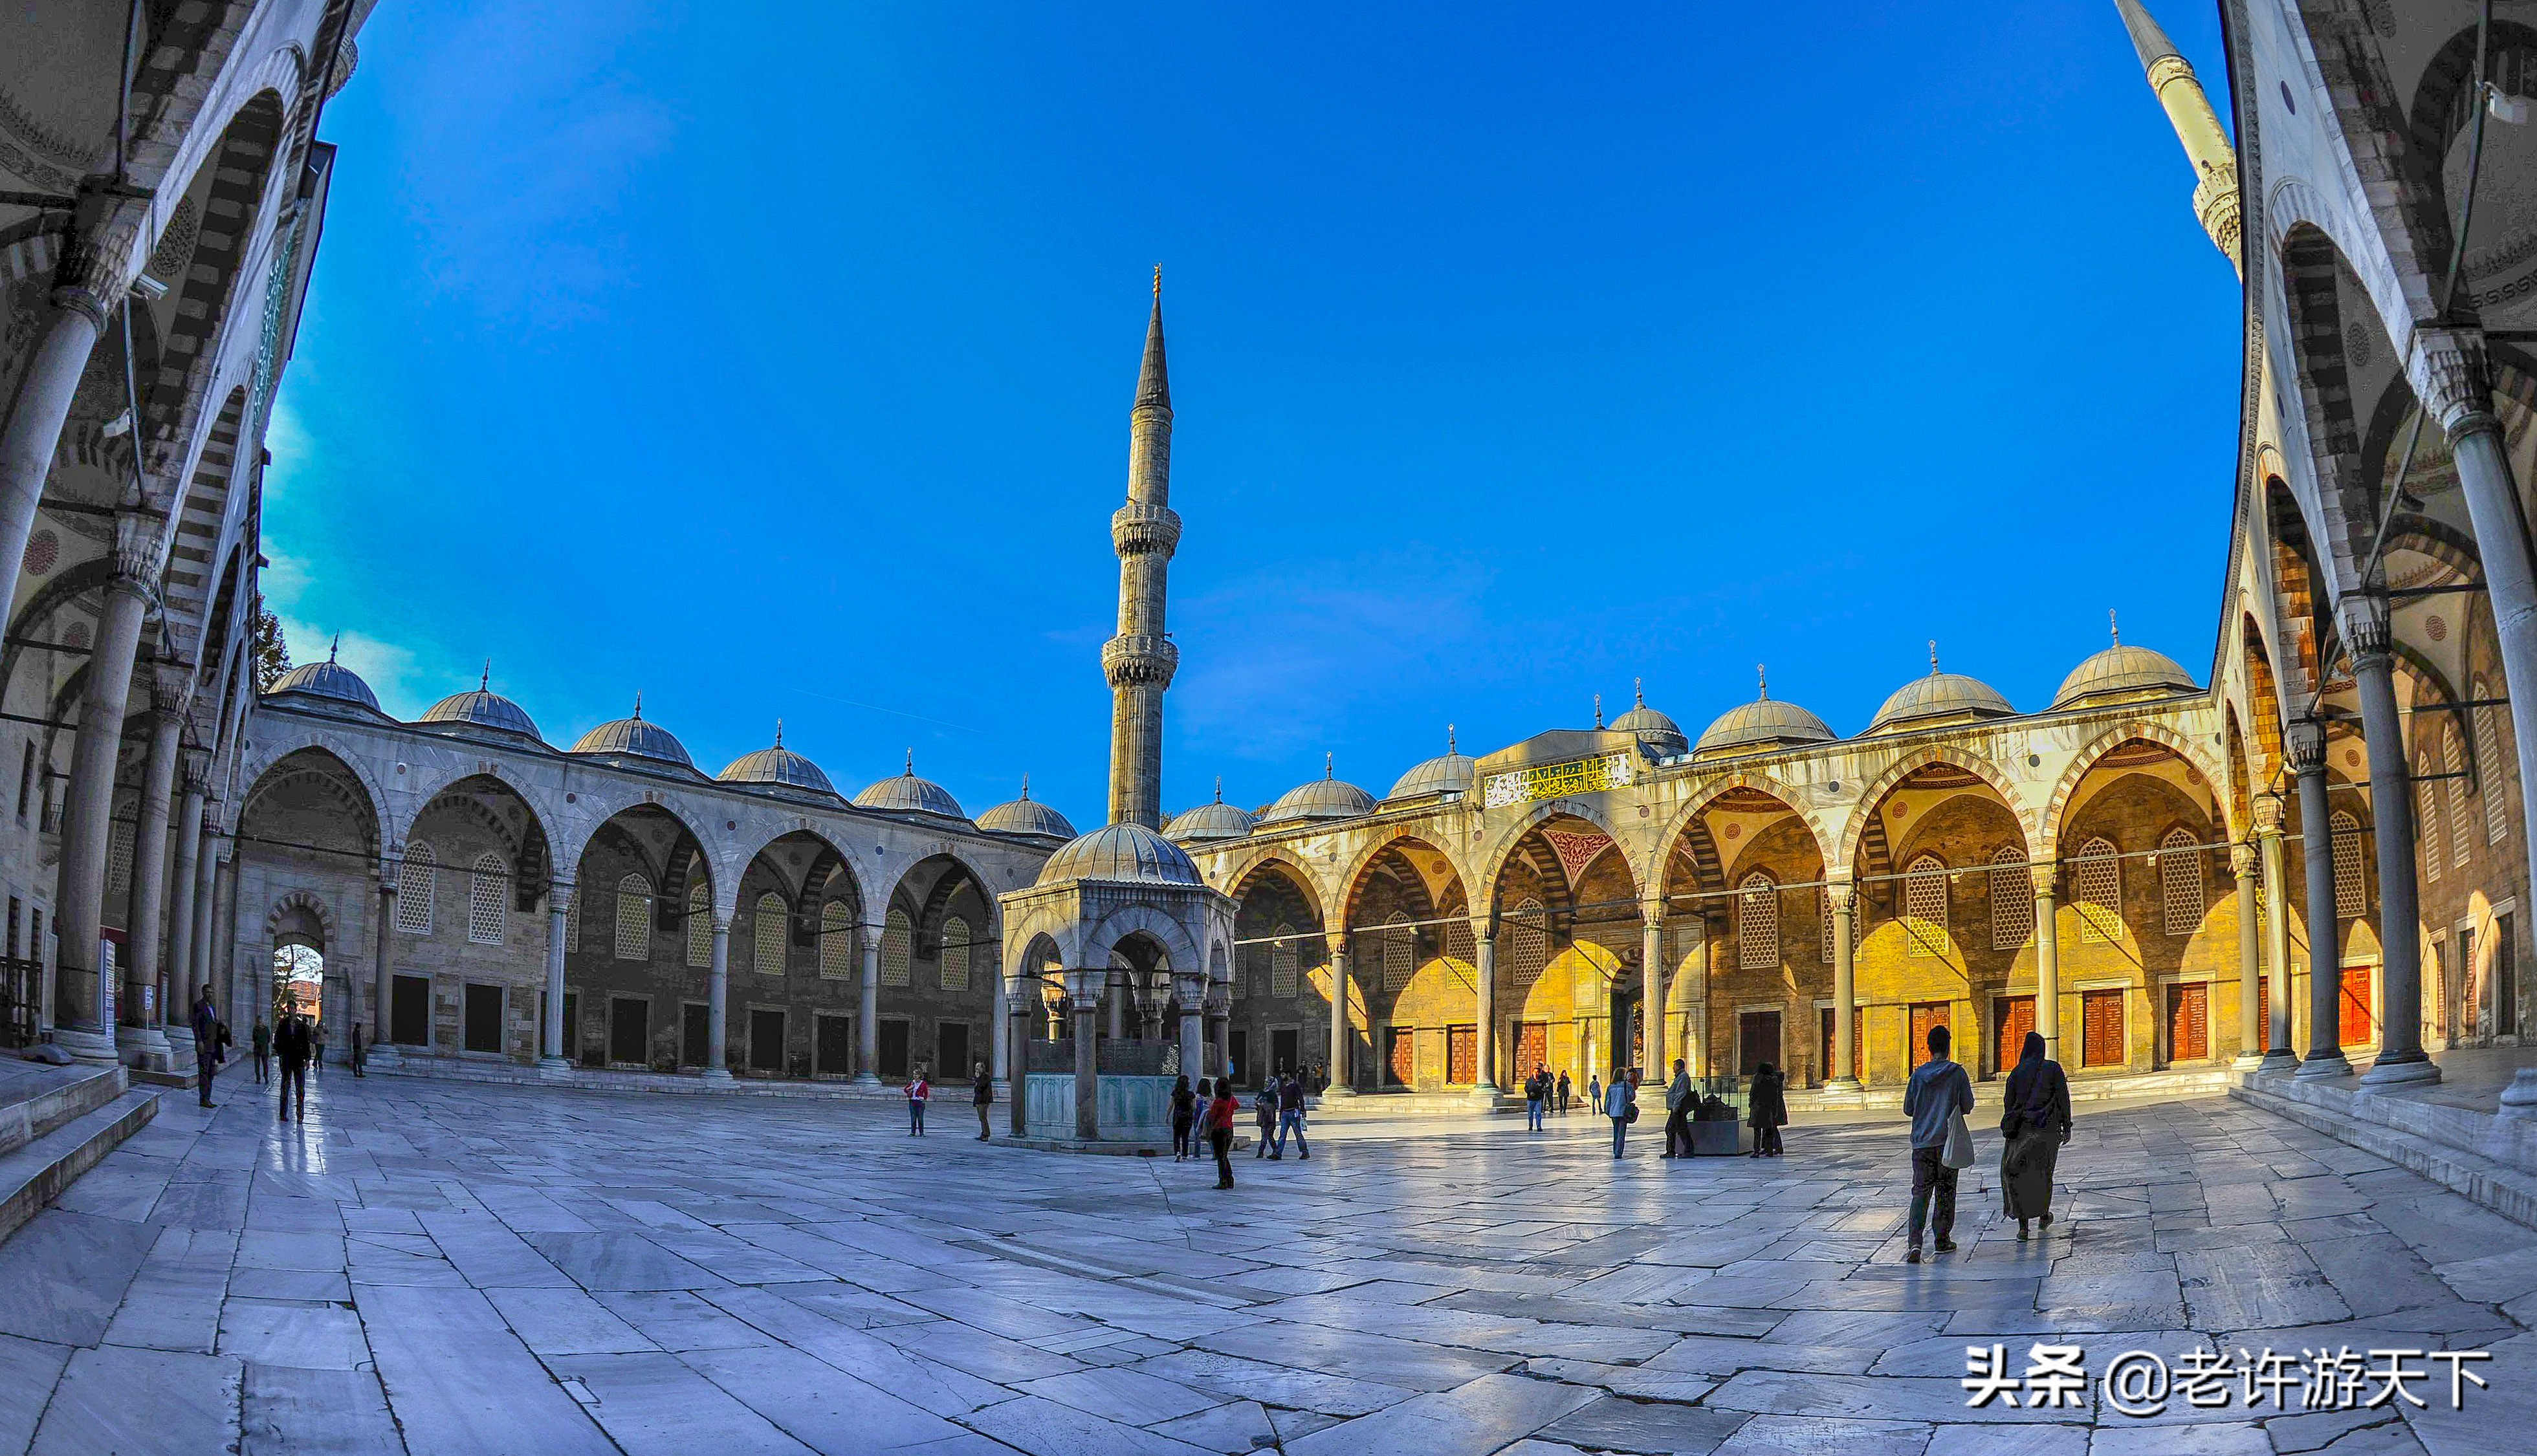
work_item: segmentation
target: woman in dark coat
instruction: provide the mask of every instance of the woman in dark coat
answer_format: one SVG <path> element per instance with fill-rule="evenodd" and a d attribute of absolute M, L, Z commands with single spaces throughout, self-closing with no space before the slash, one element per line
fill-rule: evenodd
<path fill-rule="evenodd" d="M 1783 1078 L 1769 1062 L 1758 1065 L 1750 1081 L 1747 1119 L 1754 1130 L 1754 1157 L 1779 1156 L 1785 1152 L 1777 1129 L 1788 1122 Z"/>
<path fill-rule="evenodd" d="M 2029 1220 L 2038 1220 L 2047 1229 L 2052 1220 L 2049 1205 L 2059 1146 L 2069 1139 L 2072 1122 L 2070 1096 L 2063 1068 L 2047 1057 L 2045 1041 L 2038 1032 L 2027 1033 L 2018 1063 L 2006 1082 L 2001 1129 L 2005 1144 L 2000 1167 L 2006 1214 L 2018 1220 L 2018 1239 L 2029 1239 Z"/>
<path fill-rule="evenodd" d="M 1174 1138 L 1175 1162 L 1187 1161 L 1199 1156 L 1199 1140 L 1196 1134 L 1196 1125 L 1200 1109 L 1199 1099 L 1187 1074 L 1179 1076 L 1170 1100 L 1170 1112 Z"/>

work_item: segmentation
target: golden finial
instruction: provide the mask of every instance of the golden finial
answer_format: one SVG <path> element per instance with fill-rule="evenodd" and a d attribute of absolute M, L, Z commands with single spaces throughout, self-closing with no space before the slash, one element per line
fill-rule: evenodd
<path fill-rule="evenodd" d="M 1930 639 L 1927 644 L 1932 675 L 1937 675 L 1940 671 L 1937 645 L 1934 639 Z"/>
<path fill-rule="evenodd" d="M 1153 268 L 1152 290 L 1154 298 L 1158 303 L 1159 299 L 1162 272 L 1162 267 L 1158 262 Z"/>
<path fill-rule="evenodd" d="M 2114 644 L 2118 647 L 2120 643 L 2118 622 L 2115 610 L 2110 607 L 2109 614 L 2110 631 L 2112 635 Z"/>
<path fill-rule="evenodd" d="M 1759 688 L 1759 700 L 1768 701 L 1767 673 L 1766 665 L 1757 664 L 1757 681 Z"/>
<path fill-rule="evenodd" d="M 1634 677 L 1634 707 L 1644 708 L 1643 678 Z"/>

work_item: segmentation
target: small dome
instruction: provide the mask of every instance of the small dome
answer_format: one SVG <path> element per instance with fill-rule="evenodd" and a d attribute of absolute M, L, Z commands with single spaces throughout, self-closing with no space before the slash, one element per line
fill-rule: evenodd
<path fill-rule="evenodd" d="M 1907 727 L 1931 725 L 1939 721 L 2016 716 L 2016 711 L 1999 692 L 1970 676 L 1939 671 L 1932 651 L 1932 672 L 1905 685 L 1888 698 L 1869 725 L 1868 732 L 1900 729 Z"/>
<path fill-rule="evenodd" d="M 1044 885 L 1078 879 L 1195 885 L 1203 883 L 1197 867 L 1186 852 L 1159 834 L 1140 825 L 1121 823 L 1105 826 L 1073 840 L 1058 851 L 1044 865 L 1037 883 Z"/>
<path fill-rule="evenodd" d="M 271 695 L 291 693 L 351 703 L 378 712 L 379 705 L 371 689 L 358 674 L 339 665 L 331 649 L 329 659 L 322 663 L 311 663 L 293 668 L 275 683 Z"/>
<path fill-rule="evenodd" d="M 533 720 L 513 701 L 489 691 L 489 665 L 479 689 L 451 695 L 437 702 L 422 716 L 420 722 L 467 725 L 536 738 L 540 736 Z"/>
<path fill-rule="evenodd" d="M 639 693 L 632 716 L 603 724 L 587 731 L 569 751 L 577 754 L 614 755 L 656 761 L 693 770 L 691 757 L 673 733 L 641 718 Z"/>
<path fill-rule="evenodd" d="M 1244 838 L 1251 832 L 1254 822 L 1250 814 L 1237 806 L 1226 804 L 1222 798 L 1221 779 L 1217 778 L 1215 801 L 1197 806 L 1173 816 L 1163 831 L 1168 839 L 1183 842 L 1211 842 Z"/>
<path fill-rule="evenodd" d="M 1326 779 L 1309 782 L 1283 793 L 1257 820 L 1259 826 L 1310 820 L 1334 820 L 1360 817 L 1373 812 L 1376 802 L 1370 793 L 1352 784 L 1334 780 L 1332 761 L 1326 756 Z"/>
<path fill-rule="evenodd" d="M 1476 781 L 1476 759 L 1459 754 L 1453 728 L 1449 724 L 1448 754 L 1422 761 L 1401 776 L 1392 788 L 1387 797 L 1393 799 L 1416 797 L 1446 792 L 1467 792 Z"/>
<path fill-rule="evenodd" d="M 1021 793 L 1016 799 L 994 805 L 977 816 L 974 822 L 979 829 L 995 833 L 1073 840 L 1077 833 L 1068 819 L 1053 807 L 1031 799 L 1026 775 L 1022 782 Z"/>
<path fill-rule="evenodd" d="M 1769 699 L 1766 684 L 1762 696 L 1753 702 L 1737 706 L 1717 718 L 1699 738 L 1694 751 L 1704 754 L 1732 752 L 1769 746 L 1832 740 L 1837 736 L 1821 719 L 1796 704 Z"/>
<path fill-rule="evenodd" d="M 779 720 L 773 746 L 747 754 L 732 763 L 716 776 L 719 782 L 750 784 L 772 784 L 833 795 L 836 791 L 827 777 L 812 760 L 783 746 Z"/>
<path fill-rule="evenodd" d="M 2140 694 L 2195 690 L 2198 686 L 2191 674 L 2171 659 L 2153 650 L 2118 643 L 2084 660 L 2062 682 L 2051 704 L 2055 710 L 2088 702 Z"/>
<path fill-rule="evenodd" d="M 858 807 L 888 811 L 922 812 L 957 819 L 966 815 L 953 796 L 940 786 L 914 775 L 911 749 L 902 775 L 875 783 L 856 794 L 853 801 Z"/>
<path fill-rule="evenodd" d="M 1631 732 L 1652 741 L 1651 745 L 1671 752 L 1681 752 L 1689 746 L 1689 741 L 1676 723 L 1667 716 L 1647 706 L 1643 694 L 1634 683 L 1634 708 L 1612 721 L 1609 727 L 1611 730 Z"/>

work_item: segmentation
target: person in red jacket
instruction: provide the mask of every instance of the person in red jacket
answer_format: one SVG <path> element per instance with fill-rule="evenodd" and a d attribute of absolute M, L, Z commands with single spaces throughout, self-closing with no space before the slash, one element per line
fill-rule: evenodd
<path fill-rule="evenodd" d="M 914 1070 L 914 1074 L 904 1089 L 911 1120 L 910 1136 L 924 1136 L 924 1116 L 931 1090 L 923 1067 L 920 1063 Z"/>
<path fill-rule="evenodd" d="M 1218 1169 L 1218 1188 L 1227 1189 L 1235 1186 L 1229 1155 L 1233 1144 L 1235 1122 L 1240 1108 L 1230 1077 L 1218 1077 L 1214 1084 L 1214 1098 L 1207 1110 L 1206 1127 Z"/>

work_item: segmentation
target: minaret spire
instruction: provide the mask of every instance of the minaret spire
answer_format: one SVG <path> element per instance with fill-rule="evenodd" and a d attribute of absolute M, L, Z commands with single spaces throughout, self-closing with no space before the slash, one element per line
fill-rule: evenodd
<path fill-rule="evenodd" d="M 2158 96 L 2198 177 L 2192 207 L 2207 234 L 2241 272 L 2241 211 L 2238 168 L 2234 149 L 2192 68 L 2138 0 L 2114 0 L 2152 89 Z"/>
<path fill-rule="evenodd" d="M 1181 521 L 1168 505 L 1172 421 L 1160 298 L 1161 270 L 1154 272 L 1153 297 L 1132 415 L 1131 462 L 1126 504 L 1111 518 L 1114 548 L 1121 564 L 1118 632 L 1103 648 L 1103 668 L 1114 695 L 1109 791 L 1109 821 L 1161 828 L 1160 770 L 1163 696 L 1176 672 L 1178 653 L 1165 628 L 1166 574 L 1181 532 Z"/>

